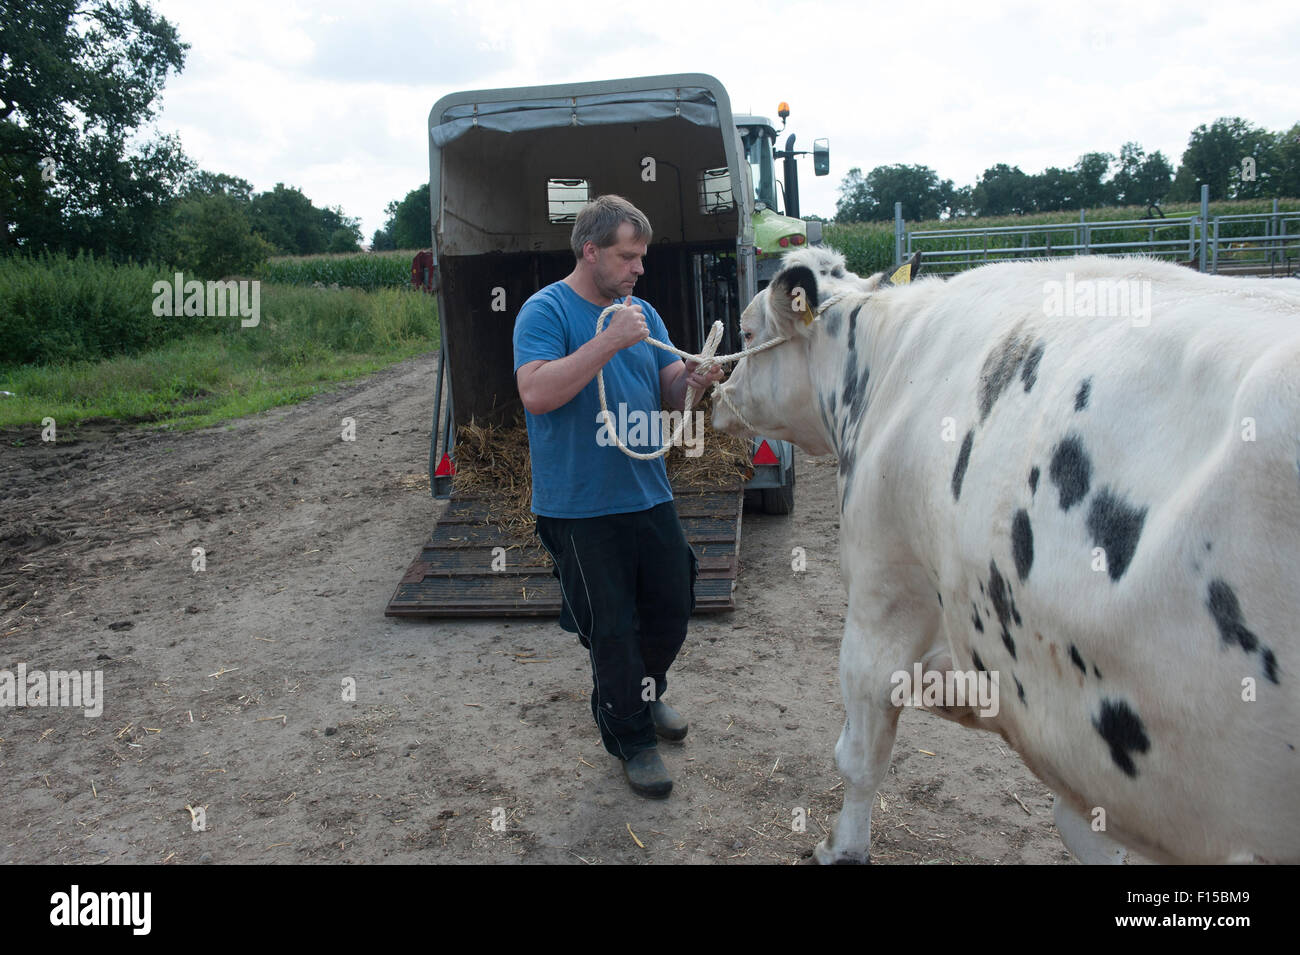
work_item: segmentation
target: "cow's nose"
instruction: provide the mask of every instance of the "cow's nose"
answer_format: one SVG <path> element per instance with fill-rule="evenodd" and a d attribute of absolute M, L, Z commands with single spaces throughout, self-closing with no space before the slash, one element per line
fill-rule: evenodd
<path fill-rule="evenodd" d="M 719 400 L 714 401 L 712 412 L 712 423 L 714 428 L 725 433 L 732 433 L 733 429 L 737 427 L 738 422 L 727 403 L 731 396 L 728 392 L 728 385 L 722 384 L 718 386 Z"/>
<path fill-rule="evenodd" d="M 719 430 L 724 430 L 724 426 L 727 420 L 727 417 L 724 406 L 720 400 L 715 400 L 712 406 L 711 417 L 711 421 L 714 427 Z"/>

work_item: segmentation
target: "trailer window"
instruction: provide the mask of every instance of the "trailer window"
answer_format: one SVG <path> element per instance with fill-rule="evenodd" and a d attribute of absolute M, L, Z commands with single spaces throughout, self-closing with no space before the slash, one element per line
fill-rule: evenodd
<path fill-rule="evenodd" d="M 699 211 L 702 216 L 722 213 L 735 209 L 735 201 L 731 186 L 729 171 L 726 166 L 718 168 L 701 170 L 698 177 L 698 189 Z"/>
<path fill-rule="evenodd" d="M 548 179 L 548 221 L 553 224 L 571 224 L 575 221 L 578 211 L 589 201 L 590 195 L 589 183 L 582 179 Z"/>

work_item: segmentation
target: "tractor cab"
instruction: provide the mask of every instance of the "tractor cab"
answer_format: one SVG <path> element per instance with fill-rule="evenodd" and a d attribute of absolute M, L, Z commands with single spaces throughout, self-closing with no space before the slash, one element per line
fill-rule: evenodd
<path fill-rule="evenodd" d="M 762 288 L 778 272 L 780 257 L 786 252 L 807 244 L 819 244 L 822 238 L 821 222 L 806 222 L 800 218 L 797 157 L 808 153 L 794 150 L 795 134 L 788 136 L 785 150 L 777 150 L 778 131 L 766 116 L 736 115 L 735 120 L 741 139 L 743 153 L 749 167 L 754 191 L 752 218 L 754 232 L 758 288 Z M 829 174 L 829 146 L 826 139 L 817 139 L 814 144 L 814 173 L 819 176 Z M 779 109 L 783 130 L 790 108 L 783 101 Z M 776 158 L 783 159 L 782 180 L 777 179 Z"/>

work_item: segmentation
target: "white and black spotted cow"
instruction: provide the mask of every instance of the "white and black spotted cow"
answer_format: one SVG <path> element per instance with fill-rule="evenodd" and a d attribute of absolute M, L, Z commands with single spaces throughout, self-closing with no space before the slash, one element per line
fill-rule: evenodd
<path fill-rule="evenodd" d="M 871 801 L 887 770 L 900 710 L 891 702 L 891 674 L 912 669 L 998 672 L 1002 693 L 995 717 L 956 707 L 936 711 L 965 725 L 998 731 L 1057 796 L 1056 821 L 1069 848 L 1083 861 L 1121 861 L 1127 845 L 1159 861 L 1300 861 L 1300 294 L 1289 281 L 1215 278 L 1151 260 L 1094 257 L 992 265 L 951 278 L 893 284 L 851 275 L 835 252 L 811 248 L 787 255 L 782 270 L 742 315 L 745 341 L 791 340 L 738 363 L 723 394 L 756 430 L 839 459 L 841 567 L 850 600 L 840 658 L 846 719 L 835 753 L 847 785 L 843 807 L 831 835 L 815 851 L 819 861 L 867 860 Z M 720 400 L 712 420 L 723 431 L 746 433 L 739 416 Z M 1091 311 L 1124 313 L 1087 318 L 1086 288 L 1096 292 Z"/>

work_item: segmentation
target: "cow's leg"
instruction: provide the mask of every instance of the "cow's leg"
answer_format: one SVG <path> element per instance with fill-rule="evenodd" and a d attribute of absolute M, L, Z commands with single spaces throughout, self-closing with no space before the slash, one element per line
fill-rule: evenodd
<path fill-rule="evenodd" d="M 910 665 L 921 656 L 918 637 L 924 637 L 924 626 L 910 629 L 898 615 L 869 627 L 855 623 L 851 608 L 840 653 L 840 676 L 846 719 L 835 750 L 836 762 L 846 784 L 843 805 L 830 834 L 814 850 L 815 859 L 822 864 L 868 861 L 872 800 L 887 771 L 901 710 L 891 703 L 891 674 Z M 899 633 L 907 633 L 905 640 L 890 639 Z"/>
<path fill-rule="evenodd" d="M 1057 794 L 1055 798 L 1053 810 L 1055 822 L 1063 841 L 1075 857 L 1083 864 L 1123 864 L 1127 851 L 1101 832 L 1094 831 L 1087 820 Z"/>

